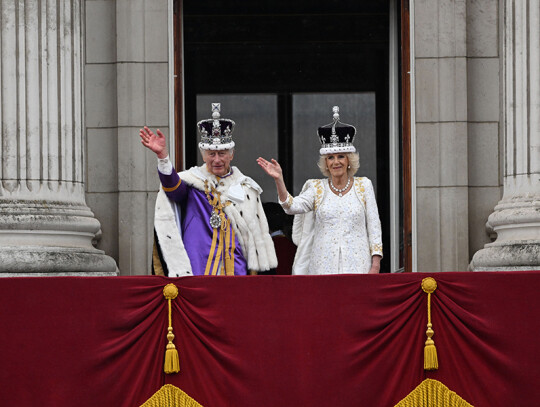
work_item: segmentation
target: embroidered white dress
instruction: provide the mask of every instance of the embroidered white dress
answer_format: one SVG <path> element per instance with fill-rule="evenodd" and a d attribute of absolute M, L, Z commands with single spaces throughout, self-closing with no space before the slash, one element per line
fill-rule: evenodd
<path fill-rule="evenodd" d="M 353 186 L 350 191 L 341 197 L 332 193 L 327 180 L 308 180 L 299 196 L 295 197 L 289 196 L 287 201 L 281 203 L 286 213 L 296 215 L 293 237 L 298 247 L 292 274 L 335 274 L 350 273 L 355 274 L 368 273 L 371 267 L 371 256 L 382 255 L 381 227 L 374 193 L 371 181 L 365 178 L 355 178 Z"/>

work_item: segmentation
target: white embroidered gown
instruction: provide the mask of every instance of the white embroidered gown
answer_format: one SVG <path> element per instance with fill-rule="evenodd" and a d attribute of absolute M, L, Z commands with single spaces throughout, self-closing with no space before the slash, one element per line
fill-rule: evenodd
<path fill-rule="evenodd" d="M 302 193 L 293 199 L 290 195 L 286 202 L 280 202 L 287 214 L 314 214 L 314 221 L 309 232 L 312 238 L 308 241 L 311 249 L 299 250 L 298 255 L 308 254 L 310 258 L 296 259 L 292 274 L 336 274 L 351 273 L 355 274 L 368 273 L 371 267 L 371 257 L 376 254 L 382 256 L 381 228 L 377 206 L 371 180 L 365 178 L 355 178 L 353 186 L 349 192 L 340 197 L 331 191 L 327 180 L 308 180 L 304 186 Z M 307 270 L 298 270 L 300 264 L 307 265 Z"/>

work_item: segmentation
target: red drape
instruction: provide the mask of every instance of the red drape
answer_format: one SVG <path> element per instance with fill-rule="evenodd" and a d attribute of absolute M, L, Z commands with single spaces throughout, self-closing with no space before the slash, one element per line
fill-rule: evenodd
<path fill-rule="evenodd" d="M 423 351 L 427 319 L 427 297 L 419 285 L 428 274 L 313 276 L 197 277 L 170 279 L 162 277 L 54 278 L 0 278 L 0 406 L 140 406 L 166 382 L 179 387 L 205 407 L 324 406 L 394 406 L 426 378 L 437 379 L 474 406 L 540 406 L 540 296 L 540 272 L 491 273 L 432 273 L 439 286 L 432 298 L 432 320 L 440 370 L 429 372 L 423 371 Z M 163 374 L 168 312 L 162 289 L 169 281 L 177 285 L 180 294 L 173 302 L 174 341 L 179 351 L 181 372 L 172 376 Z"/>

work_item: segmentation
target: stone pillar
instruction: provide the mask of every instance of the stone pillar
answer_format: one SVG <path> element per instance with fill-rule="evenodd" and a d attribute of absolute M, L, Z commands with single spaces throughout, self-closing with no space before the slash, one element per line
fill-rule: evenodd
<path fill-rule="evenodd" d="M 80 0 L 1 0 L 0 42 L 0 121 L 2 126 L 0 140 L 0 276 L 37 275 L 116 275 L 116 264 L 113 259 L 93 247 L 92 242 L 100 232 L 100 224 L 85 203 L 84 172 L 84 152 L 82 96 L 83 54 L 83 9 Z"/>
<path fill-rule="evenodd" d="M 503 124 L 505 143 L 504 178 L 504 191 L 502 199 L 488 219 L 487 226 L 497 234 L 497 239 L 475 254 L 470 265 L 471 270 L 479 271 L 500 270 L 540 270 L 540 76 L 539 72 L 540 48 L 539 36 L 540 28 L 540 6 L 537 1 L 519 0 L 504 0 L 504 23 L 500 24 L 503 53 L 503 87 L 501 91 L 503 98 Z"/>
<path fill-rule="evenodd" d="M 466 269 L 469 261 L 468 250 L 468 219 L 468 139 L 467 114 L 468 110 L 467 89 L 467 66 L 466 25 L 467 9 L 465 1 L 443 0 L 414 0 L 415 105 L 416 139 L 415 143 L 416 155 L 416 193 L 417 239 L 417 266 L 415 271 L 424 272 L 461 270 Z"/>

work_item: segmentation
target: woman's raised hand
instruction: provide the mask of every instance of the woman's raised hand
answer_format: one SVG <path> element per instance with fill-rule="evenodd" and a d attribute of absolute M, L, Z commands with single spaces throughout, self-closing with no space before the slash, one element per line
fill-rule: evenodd
<path fill-rule="evenodd" d="M 145 127 L 140 129 L 140 135 L 142 144 L 147 148 L 154 152 L 160 159 L 167 157 L 168 153 L 166 145 L 166 139 L 162 132 L 158 128 L 155 135 L 147 126 L 143 126 Z"/>
<path fill-rule="evenodd" d="M 261 157 L 257 158 L 257 162 L 262 169 L 275 180 L 277 190 L 279 199 L 282 202 L 286 201 L 288 196 L 289 195 L 284 182 L 283 177 L 281 166 L 279 164 L 275 159 L 271 159 L 271 162 L 268 161 Z"/>
<path fill-rule="evenodd" d="M 274 179 L 278 179 L 282 178 L 282 171 L 281 167 L 278 162 L 274 159 L 271 159 L 271 162 L 268 161 L 261 157 L 257 158 L 257 162 L 262 169 L 269 175 Z"/>

